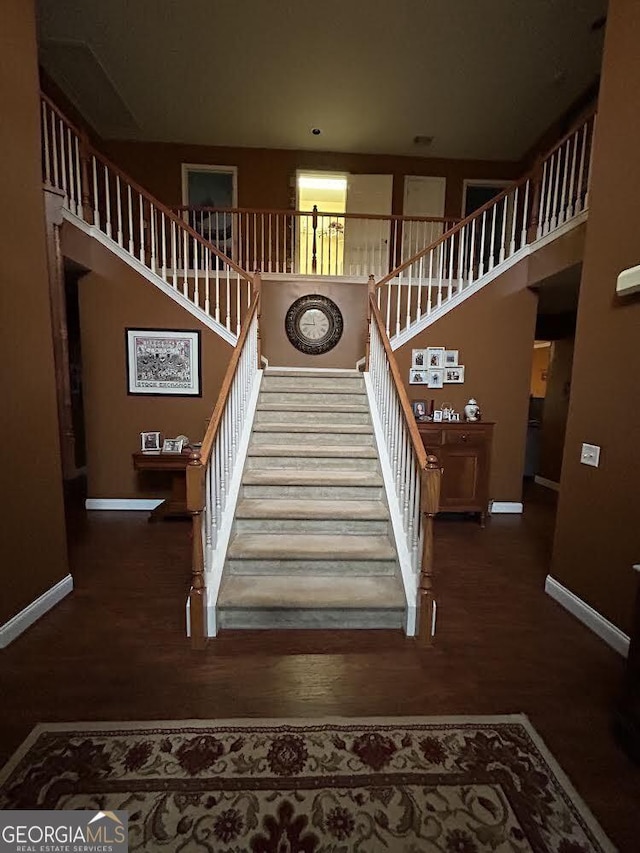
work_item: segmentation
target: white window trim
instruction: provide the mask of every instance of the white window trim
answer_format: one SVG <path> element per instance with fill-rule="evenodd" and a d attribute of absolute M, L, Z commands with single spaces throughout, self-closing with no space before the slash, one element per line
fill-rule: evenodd
<path fill-rule="evenodd" d="M 237 180 L 238 166 L 186 163 L 181 163 L 181 181 L 182 205 L 186 207 L 189 203 L 188 196 L 188 175 L 189 171 L 195 171 L 233 174 L 232 191 L 232 207 L 237 209 Z"/>

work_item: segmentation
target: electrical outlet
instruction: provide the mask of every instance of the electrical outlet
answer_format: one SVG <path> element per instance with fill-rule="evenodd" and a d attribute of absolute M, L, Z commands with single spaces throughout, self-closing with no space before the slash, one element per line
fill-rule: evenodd
<path fill-rule="evenodd" d="M 581 452 L 580 463 L 594 467 L 599 467 L 600 450 L 601 450 L 600 446 L 584 443 L 583 442 Z"/>

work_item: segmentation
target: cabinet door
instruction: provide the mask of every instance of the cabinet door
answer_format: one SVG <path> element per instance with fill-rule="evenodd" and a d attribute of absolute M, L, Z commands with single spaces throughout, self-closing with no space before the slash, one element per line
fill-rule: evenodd
<path fill-rule="evenodd" d="M 470 447 L 448 448 L 444 462 L 444 474 L 442 479 L 441 500 L 441 509 L 459 509 L 474 508 L 478 503 L 478 490 L 480 474 L 480 460 L 477 448 Z"/>

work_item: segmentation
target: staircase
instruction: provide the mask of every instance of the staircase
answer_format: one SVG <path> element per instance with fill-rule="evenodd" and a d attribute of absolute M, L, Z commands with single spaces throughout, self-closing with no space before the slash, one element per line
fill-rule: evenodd
<path fill-rule="evenodd" d="M 405 596 L 399 569 L 363 377 L 358 371 L 288 370 L 268 369 L 264 373 L 217 603 L 218 628 L 404 628 L 405 622 Z"/>

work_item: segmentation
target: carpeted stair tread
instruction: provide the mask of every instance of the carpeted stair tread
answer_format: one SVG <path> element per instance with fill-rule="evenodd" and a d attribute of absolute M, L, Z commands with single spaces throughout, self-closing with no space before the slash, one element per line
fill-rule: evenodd
<path fill-rule="evenodd" d="M 364 458 L 377 459 L 377 451 L 373 446 L 363 445 L 346 446 L 342 445 L 315 445 L 311 443 L 307 445 L 284 445 L 252 444 L 249 448 L 248 457 L 306 457 L 337 458 Z"/>
<path fill-rule="evenodd" d="M 222 608 L 233 607 L 274 608 L 282 609 L 291 608 L 310 609 L 316 611 L 326 608 L 354 609 L 402 609 L 406 605 L 401 583 L 396 577 L 316 577 L 288 575 L 262 576 L 257 580 L 254 576 L 226 575 L 221 584 L 218 603 Z"/>
<path fill-rule="evenodd" d="M 383 484 L 382 477 L 376 472 L 372 472 L 356 470 L 314 469 L 308 471 L 289 468 L 262 468 L 245 470 L 242 481 L 243 485 L 281 485 L 354 486 L 379 487 Z"/>
<path fill-rule="evenodd" d="M 356 396 L 366 399 L 366 390 L 363 382 L 357 386 L 345 388 L 337 383 L 333 385 L 328 385 L 321 387 L 305 386 L 301 380 L 300 383 L 291 382 L 285 383 L 284 381 L 280 383 L 271 385 L 264 384 L 261 389 L 261 392 L 268 393 L 291 393 L 317 396 L 337 394 Z"/>
<path fill-rule="evenodd" d="M 239 501 L 236 510 L 236 518 L 315 519 L 328 519 L 387 520 L 388 512 L 382 501 L 328 500 L 300 499 L 245 499 Z"/>
<path fill-rule="evenodd" d="M 332 404 L 330 401 L 323 405 L 323 401 L 304 404 L 290 403 L 284 402 L 280 403 L 258 402 L 257 411 L 288 412 L 319 412 L 324 414 L 337 413 L 369 413 L 369 407 L 364 404 Z"/>
<path fill-rule="evenodd" d="M 395 560 L 395 552 L 387 536 L 366 536 L 342 534 L 292 534 L 270 533 L 238 533 L 230 544 L 227 554 L 229 559 L 304 560 Z"/>
<path fill-rule="evenodd" d="M 296 432 L 305 433 L 336 433 L 353 434 L 372 433 L 373 431 L 371 424 L 339 424 L 327 423 L 295 424 L 288 422 L 261 422 L 253 424 L 253 432 L 277 432 L 292 433 Z"/>
<path fill-rule="evenodd" d="M 264 377 L 276 376 L 283 377 L 310 379 L 308 378 L 330 378 L 338 380 L 345 379 L 362 378 L 362 373 L 357 370 L 335 370 L 318 368 L 306 369 L 302 368 L 296 369 L 289 369 L 274 367 L 265 368 Z"/>

